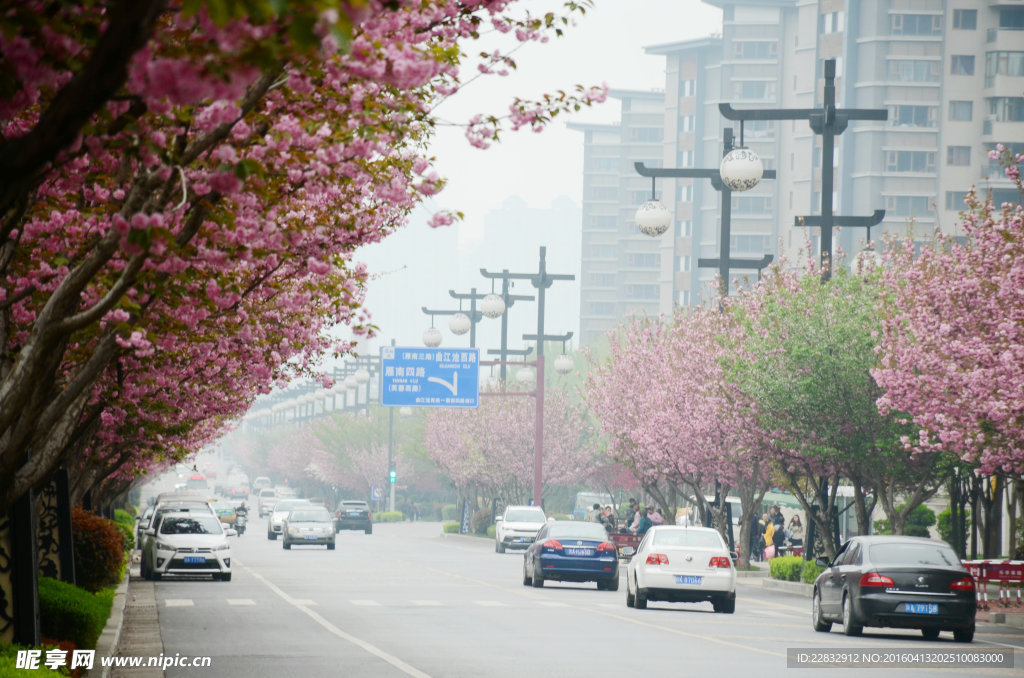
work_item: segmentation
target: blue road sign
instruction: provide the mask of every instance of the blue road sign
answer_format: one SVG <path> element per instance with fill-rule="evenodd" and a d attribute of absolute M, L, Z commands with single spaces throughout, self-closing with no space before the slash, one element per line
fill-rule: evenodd
<path fill-rule="evenodd" d="M 473 348 L 462 349 L 415 347 L 409 348 L 386 346 L 381 348 L 381 404 L 385 406 L 444 407 L 475 408 L 479 403 L 479 349 Z"/>

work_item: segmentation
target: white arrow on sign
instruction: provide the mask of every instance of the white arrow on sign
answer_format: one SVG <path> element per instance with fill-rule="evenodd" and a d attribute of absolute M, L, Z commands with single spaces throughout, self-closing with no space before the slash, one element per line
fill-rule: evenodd
<path fill-rule="evenodd" d="M 453 370 L 453 379 L 451 383 L 445 381 L 438 377 L 428 377 L 426 381 L 437 383 L 449 389 L 452 395 L 457 395 L 458 387 L 458 372 Z"/>

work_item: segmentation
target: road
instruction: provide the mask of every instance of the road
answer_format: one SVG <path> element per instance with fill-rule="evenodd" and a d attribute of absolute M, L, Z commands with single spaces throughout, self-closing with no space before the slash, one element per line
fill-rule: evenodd
<path fill-rule="evenodd" d="M 212 656 L 211 669 L 168 668 L 167 676 L 274 677 L 293 675 L 311 676 L 380 677 L 581 676 L 812 675 L 821 670 L 787 669 L 787 648 L 876 648 L 912 650 L 947 650 L 959 647 L 946 632 L 935 642 L 925 641 L 918 632 L 868 628 L 862 638 L 846 638 L 836 627 L 831 634 L 816 634 L 810 627 L 808 598 L 762 588 L 760 579 L 741 579 L 735 615 L 714 614 L 709 603 L 694 605 L 652 603 L 648 610 L 626 608 L 624 582 L 618 592 L 597 591 L 594 584 L 546 584 L 541 590 L 522 586 L 522 553 L 496 554 L 491 540 L 441 535 L 440 523 L 376 524 L 373 535 L 341 531 L 335 552 L 319 547 L 293 547 L 289 552 L 266 538 L 264 521 L 254 520 L 248 533 L 232 540 L 233 582 L 164 579 L 155 585 L 165 655 Z M 1024 667 L 1024 631 L 998 625 L 983 624 L 971 649 L 1017 649 L 1016 664 Z M 1009 669 L 917 669 L 913 675 L 1021 675 Z M 840 675 L 906 675 L 906 667 L 890 670 L 845 668 Z"/>

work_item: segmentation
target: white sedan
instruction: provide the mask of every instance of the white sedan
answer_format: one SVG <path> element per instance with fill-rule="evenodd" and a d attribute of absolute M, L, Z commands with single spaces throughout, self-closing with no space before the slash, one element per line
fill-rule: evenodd
<path fill-rule="evenodd" d="M 710 601 L 716 612 L 733 613 L 735 609 L 735 595 L 736 573 L 730 552 L 718 532 L 712 528 L 663 525 L 650 528 L 640 543 L 627 568 L 627 606 L 645 610 L 649 601 L 680 602 L 695 602 Z"/>
<path fill-rule="evenodd" d="M 165 574 L 186 575 L 212 575 L 214 580 L 231 581 L 231 555 L 227 537 L 237 534 L 233 529 L 226 529 L 215 514 L 199 512 L 177 512 L 165 514 L 146 546 L 151 550 L 149 559 L 150 567 L 146 573 L 148 579 L 158 580 Z"/>

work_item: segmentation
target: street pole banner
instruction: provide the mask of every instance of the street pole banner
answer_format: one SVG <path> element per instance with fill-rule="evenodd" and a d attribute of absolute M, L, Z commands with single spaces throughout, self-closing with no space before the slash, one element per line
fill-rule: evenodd
<path fill-rule="evenodd" d="M 381 350 L 381 405 L 387 406 L 476 408 L 479 404 L 479 348 L 456 349 L 444 348 L 383 346 Z"/>

